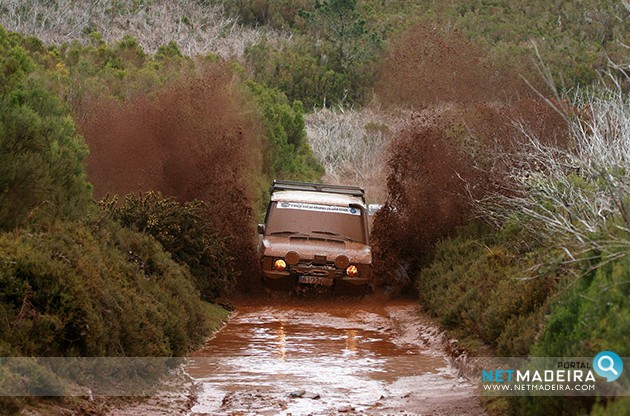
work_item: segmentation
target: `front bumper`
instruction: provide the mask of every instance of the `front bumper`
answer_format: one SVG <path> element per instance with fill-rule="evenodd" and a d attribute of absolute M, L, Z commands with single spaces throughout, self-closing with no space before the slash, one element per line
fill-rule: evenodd
<path fill-rule="evenodd" d="M 333 279 L 333 287 L 337 288 L 344 287 L 361 287 L 370 285 L 371 281 L 371 271 L 369 265 L 360 265 L 361 269 L 360 275 L 356 277 L 351 277 L 346 275 L 343 270 L 330 267 L 304 266 L 297 265 L 283 271 L 263 269 L 263 274 L 265 283 L 269 288 L 288 289 L 299 285 L 298 280 L 299 276 L 315 276 Z"/>

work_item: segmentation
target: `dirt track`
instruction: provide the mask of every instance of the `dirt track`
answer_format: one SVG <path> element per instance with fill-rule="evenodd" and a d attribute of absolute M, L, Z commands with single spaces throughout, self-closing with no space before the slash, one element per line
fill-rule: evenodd
<path fill-rule="evenodd" d="M 412 301 L 385 305 L 336 299 L 323 302 L 295 302 L 279 305 L 272 303 L 240 306 L 226 327 L 200 351 L 192 355 L 187 371 L 197 384 L 196 402 L 188 412 L 191 416 L 214 415 L 277 415 L 384 414 L 479 415 L 484 413 L 475 394 L 475 389 L 451 364 L 443 348 L 443 340 L 438 330 L 426 320 Z"/>

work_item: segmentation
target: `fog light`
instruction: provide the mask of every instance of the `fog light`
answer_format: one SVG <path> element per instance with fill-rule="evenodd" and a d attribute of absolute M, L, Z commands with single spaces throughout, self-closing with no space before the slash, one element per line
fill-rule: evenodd
<path fill-rule="evenodd" d="M 349 264 L 349 260 L 347 256 L 343 255 L 339 255 L 335 260 L 335 266 L 340 269 L 342 269 L 346 268 Z"/>
<path fill-rule="evenodd" d="M 286 263 L 284 260 L 280 259 L 279 259 L 275 261 L 274 266 L 278 271 L 282 271 L 286 269 Z"/>
<path fill-rule="evenodd" d="M 359 271 L 358 268 L 354 265 L 349 265 L 346 270 L 346 274 L 351 277 L 355 277 L 359 275 Z"/>
<path fill-rule="evenodd" d="M 286 262 L 290 265 L 294 266 L 298 264 L 300 259 L 300 254 L 295 251 L 290 251 L 285 255 Z"/>

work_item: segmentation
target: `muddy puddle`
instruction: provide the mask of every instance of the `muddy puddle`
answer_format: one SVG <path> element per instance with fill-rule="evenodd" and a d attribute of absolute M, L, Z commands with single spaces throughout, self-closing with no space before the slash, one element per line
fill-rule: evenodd
<path fill-rule="evenodd" d="M 417 307 L 412 304 L 390 306 L 356 305 L 342 301 L 335 305 L 247 306 L 238 308 L 228 325 L 201 349 L 190 357 L 187 372 L 198 383 L 197 401 L 189 415 L 254 414 L 258 415 L 355 414 L 482 414 L 472 385 L 451 366 L 445 354 L 440 350 L 439 333 L 419 316 Z"/>

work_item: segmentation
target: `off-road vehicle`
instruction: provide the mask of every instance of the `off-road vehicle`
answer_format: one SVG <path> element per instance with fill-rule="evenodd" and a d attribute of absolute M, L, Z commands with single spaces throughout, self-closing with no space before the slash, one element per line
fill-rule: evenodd
<path fill-rule="evenodd" d="M 363 291 L 369 288 L 371 281 L 371 251 L 369 243 L 368 214 L 364 191 L 359 187 L 285 181 L 274 181 L 264 225 L 259 224 L 259 232 L 262 236 L 259 250 L 261 256 L 263 276 L 267 287 L 278 289 L 324 288 L 339 291 Z"/>

